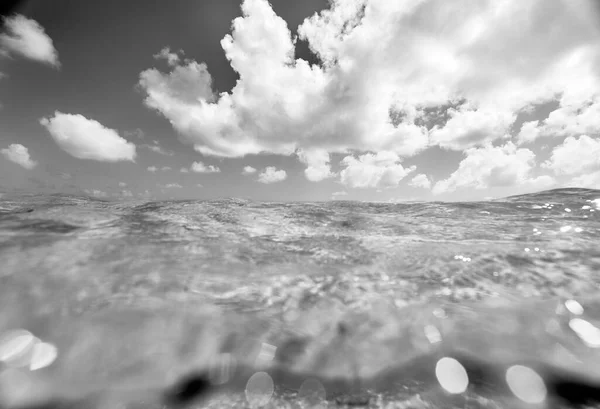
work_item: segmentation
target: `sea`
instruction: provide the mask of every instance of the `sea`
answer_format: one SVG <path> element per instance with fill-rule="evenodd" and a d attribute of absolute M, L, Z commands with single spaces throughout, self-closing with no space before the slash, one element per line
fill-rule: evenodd
<path fill-rule="evenodd" d="M 600 408 L 600 190 L 567 188 L 478 202 L 423 202 L 377 203 L 346 201 L 277 203 L 241 199 L 160 201 L 111 201 L 76 195 L 7 193 L 0 198 L 0 409 L 254 408 Z"/>

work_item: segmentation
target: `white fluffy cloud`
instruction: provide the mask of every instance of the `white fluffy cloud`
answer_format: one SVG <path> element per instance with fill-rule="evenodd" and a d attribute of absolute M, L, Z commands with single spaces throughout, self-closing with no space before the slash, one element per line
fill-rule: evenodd
<path fill-rule="evenodd" d="M 536 186 L 547 186 L 552 183 L 552 179 L 547 176 L 543 176 L 536 178 L 531 178 L 531 172 L 535 165 L 535 155 L 530 149 L 518 148 L 512 143 L 508 141 L 504 146 L 494 147 L 490 145 L 482 148 L 471 148 L 466 151 L 466 158 L 461 161 L 457 170 L 446 179 L 436 183 L 432 190 L 435 195 L 463 188 L 483 189 L 491 187 L 508 186 L 521 186 L 525 185 Z"/>
<path fill-rule="evenodd" d="M 182 188 L 184 187 L 177 183 L 170 183 L 163 186 L 166 188 Z"/>
<path fill-rule="evenodd" d="M 217 173 L 221 172 L 219 168 L 215 166 L 211 165 L 206 166 L 203 162 L 197 161 L 199 162 L 193 162 L 190 169 L 194 172 L 199 173 Z"/>
<path fill-rule="evenodd" d="M 411 186 L 420 188 L 429 189 L 431 188 L 431 182 L 427 175 L 423 174 L 419 174 L 414 177 L 413 177 L 409 183 Z"/>
<path fill-rule="evenodd" d="M 287 174 L 285 170 L 279 170 L 272 166 L 268 166 L 258 176 L 258 180 L 260 183 L 269 184 L 283 181 L 287 178 Z"/>
<path fill-rule="evenodd" d="M 258 169 L 251 167 L 253 166 L 245 166 L 242 171 L 242 174 L 245 175 L 254 174 L 257 170 Z"/>
<path fill-rule="evenodd" d="M 329 154 L 326 150 L 320 149 L 316 149 L 312 150 L 299 150 L 297 153 L 300 161 L 308 166 L 304 172 L 306 177 L 309 181 L 318 182 L 328 178 L 334 177 L 336 175 L 331 171 Z"/>
<path fill-rule="evenodd" d="M 141 72 L 139 84 L 146 93 L 145 103 L 170 121 L 183 140 L 205 155 L 236 157 L 264 152 L 288 155 L 298 151 L 335 153 L 391 151 L 401 156 L 414 155 L 432 144 L 459 150 L 485 146 L 494 140 L 507 138 L 517 115 L 535 105 L 560 97 L 561 108 L 574 107 L 577 113 L 600 91 L 600 28 L 592 0 L 453 0 L 332 0 L 330 8 L 304 21 L 297 31 L 321 61 L 321 66 L 312 66 L 300 59 L 294 60 L 294 41 L 285 22 L 275 14 L 266 0 L 243 0 L 242 16 L 234 20 L 231 33 L 221 41 L 225 55 L 239 76 L 236 86 L 229 92 L 214 95 L 206 66 L 192 61 L 177 62 L 169 74 L 152 69 Z M 315 159 L 316 163 L 306 160 L 306 177 L 314 181 L 330 175 L 325 161 Z M 578 121 L 577 132 L 590 129 L 588 120 L 596 123 L 592 115 Z M 561 126 L 562 132 L 573 132 L 574 126 Z"/>
<path fill-rule="evenodd" d="M 561 103 L 561 106 L 555 110 L 543 121 L 536 121 L 526 122 L 522 127 L 518 137 L 519 143 L 525 143 L 530 142 L 540 137 L 570 137 L 588 134 L 600 134 L 600 91 L 597 96 L 590 100 L 581 100 L 569 103 Z"/>
<path fill-rule="evenodd" d="M 181 168 L 180 171 L 182 173 L 189 173 L 189 169 L 185 168 Z"/>
<path fill-rule="evenodd" d="M 60 65 L 57 51 L 54 47 L 52 39 L 46 34 L 44 28 L 34 20 L 26 18 L 22 15 L 16 15 L 12 17 L 5 19 L 4 23 L 6 28 L 6 33 L 0 34 L 0 51 L 11 54 L 17 54 L 29 59 L 51 65 L 59 69 Z"/>
<path fill-rule="evenodd" d="M 340 172 L 341 178 L 341 183 L 352 188 L 387 188 L 396 187 L 405 176 L 414 171 L 417 167 L 404 168 L 400 162 L 400 158 L 396 153 L 388 151 L 383 151 L 375 154 L 365 154 L 358 157 L 358 159 L 353 156 L 347 156 L 342 159 L 341 163 L 345 168 Z"/>
<path fill-rule="evenodd" d="M 77 114 L 66 114 L 56 111 L 54 116 L 40 119 L 40 123 L 48 130 L 51 136 L 60 148 L 75 158 L 108 162 L 127 161 L 135 162 L 136 152 L 136 146 L 123 138 L 114 130 L 106 127 L 96 121 Z"/>
<path fill-rule="evenodd" d="M 600 171 L 600 139 L 590 137 L 582 134 L 579 138 L 571 137 L 566 138 L 562 144 L 553 149 L 550 159 L 541 166 L 552 170 L 556 175 L 562 175 L 577 176 L 579 180 L 591 179 L 588 175 Z"/>
<path fill-rule="evenodd" d="M 12 144 L 7 148 L 0 150 L 0 152 L 6 159 L 18 164 L 24 168 L 30 170 L 37 166 L 37 162 L 31 159 L 28 149 L 24 146 L 20 144 Z"/>

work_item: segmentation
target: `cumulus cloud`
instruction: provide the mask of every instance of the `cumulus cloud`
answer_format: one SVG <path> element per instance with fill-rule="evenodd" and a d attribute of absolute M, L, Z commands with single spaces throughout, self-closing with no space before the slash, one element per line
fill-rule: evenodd
<path fill-rule="evenodd" d="M 253 174 L 258 170 L 253 167 L 249 166 L 245 166 L 243 169 L 242 174 L 245 175 Z"/>
<path fill-rule="evenodd" d="M 461 161 L 457 170 L 446 179 L 436 183 L 432 190 L 434 194 L 450 192 L 463 188 L 471 188 L 480 189 L 503 186 L 548 186 L 553 182 L 552 178 L 545 176 L 534 178 L 530 176 L 535 164 L 535 155 L 530 149 L 518 148 L 511 141 L 502 146 L 494 147 L 490 145 L 482 148 L 471 148 L 466 151 L 466 158 Z"/>
<path fill-rule="evenodd" d="M 543 121 L 533 121 L 524 123 L 518 136 L 518 141 L 521 143 L 531 142 L 540 137 L 572 137 L 587 134 L 600 134 L 600 91 L 597 96 L 591 100 L 585 100 L 577 101 L 567 104 L 563 104 L 555 110 Z"/>
<path fill-rule="evenodd" d="M 555 147 L 552 152 L 550 159 L 543 163 L 542 166 L 553 171 L 556 175 L 562 175 L 577 176 L 579 180 L 585 180 L 591 178 L 587 175 L 600 171 L 600 139 L 592 138 L 586 135 L 583 135 L 577 138 L 573 137 L 567 137 L 561 145 Z"/>
<path fill-rule="evenodd" d="M 389 151 L 382 151 L 375 154 L 365 154 L 358 157 L 348 156 L 342 159 L 341 164 L 344 168 L 340 173 L 341 177 L 341 183 L 352 188 L 390 188 L 398 186 L 399 182 L 407 175 L 415 170 L 415 166 L 404 168 L 400 162 L 400 158 L 396 153 Z"/>
<path fill-rule="evenodd" d="M 190 169 L 194 172 L 199 173 L 219 173 L 220 171 L 221 170 L 217 167 L 212 165 L 206 166 L 203 162 L 197 161 L 199 162 L 193 162 Z"/>
<path fill-rule="evenodd" d="M 129 190 L 121 190 L 120 195 L 123 197 L 133 197 L 133 193 Z"/>
<path fill-rule="evenodd" d="M 31 170 L 37 166 L 37 162 L 31 159 L 28 149 L 24 146 L 20 144 L 10 144 L 8 148 L 3 148 L 0 152 L 6 159 L 11 161 L 21 166 L 26 169 Z"/>
<path fill-rule="evenodd" d="M 52 39 L 46 34 L 44 28 L 37 22 L 22 15 L 18 14 L 3 21 L 6 29 L 6 33 L 0 34 L 0 52 L 11 54 L 16 54 L 32 60 L 50 65 L 56 68 L 60 67 L 58 53 L 54 46 Z"/>
<path fill-rule="evenodd" d="M 272 166 L 268 166 L 258 176 L 258 182 L 265 184 L 269 184 L 283 181 L 287 178 L 287 174 L 285 170 L 279 170 Z"/>
<path fill-rule="evenodd" d="M 306 177 L 309 181 L 318 182 L 328 178 L 334 177 L 336 175 L 331 171 L 330 162 L 330 155 L 326 150 L 320 149 L 315 150 L 299 150 L 297 153 L 300 161 L 308 166 L 304 172 Z"/>
<path fill-rule="evenodd" d="M 172 168 L 168 166 L 164 166 L 160 169 L 163 171 L 168 171 L 172 170 Z"/>
<path fill-rule="evenodd" d="M 106 127 L 96 121 L 77 114 L 66 114 L 56 111 L 54 116 L 40 119 L 40 124 L 46 128 L 53 139 L 62 150 L 79 159 L 83 159 L 108 162 L 127 161 L 134 162 L 136 157 L 136 146 L 123 138 L 114 130 Z"/>
<path fill-rule="evenodd" d="M 414 176 L 409 183 L 409 185 L 415 187 L 419 188 L 430 189 L 431 187 L 431 182 L 427 176 L 427 175 L 423 174 L 419 174 L 415 176 Z"/>
<path fill-rule="evenodd" d="M 165 188 L 183 188 L 183 186 L 177 183 L 170 183 L 165 185 Z"/>
<path fill-rule="evenodd" d="M 153 173 L 157 171 L 159 169 L 155 166 L 151 166 L 147 167 L 147 169 L 148 171 Z"/>
<path fill-rule="evenodd" d="M 518 113 L 530 110 L 532 106 L 560 98 L 560 106 L 579 118 L 576 126 L 565 121 L 552 125 L 553 132 L 589 132 L 597 122 L 592 114 L 586 117 L 583 112 L 600 90 L 600 28 L 592 0 L 503 0 L 433 0 L 411 1 L 365 0 L 332 0 L 329 8 L 305 20 L 298 29 L 299 37 L 307 42 L 320 61 L 318 66 L 294 57 L 295 42 L 285 22 L 273 12 L 267 0 L 243 0 L 242 16 L 234 20 L 231 32 L 220 42 L 226 57 L 240 77 L 232 91 L 214 95 L 211 85 L 212 79 L 205 65 L 191 61 L 177 62 L 168 74 L 152 69 L 141 72 L 139 84 L 146 94 L 145 103 L 170 121 L 183 140 L 205 155 L 236 157 L 264 152 L 288 155 L 298 151 L 336 153 L 389 151 L 401 156 L 411 156 L 432 145 L 459 150 L 483 148 L 493 141 L 508 139 Z M 317 180 L 329 175 L 324 160 L 307 161 L 306 178 Z"/>
<path fill-rule="evenodd" d="M 127 185 L 127 183 L 123 182 L 119 182 L 119 187 L 126 187 Z"/>
<path fill-rule="evenodd" d="M 181 168 L 180 171 L 182 173 L 189 173 L 189 169 L 185 168 Z"/>

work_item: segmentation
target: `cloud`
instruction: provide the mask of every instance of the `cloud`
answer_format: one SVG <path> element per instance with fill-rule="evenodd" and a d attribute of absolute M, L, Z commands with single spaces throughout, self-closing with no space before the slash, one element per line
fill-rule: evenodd
<path fill-rule="evenodd" d="M 84 192 L 91 196 L 96 197 L 101 197 L 103 198 L 108 196 L 109 195 L 105 192 L 100 190 L 91 189 L 93 190 L 85 189 L 84 188 Z"/>
<path fill-rule="evenodd" d="M 518 136 L 519 143 L 526 143 L 531 142 L 540 137 L 572 137 L 587 134 L 600 134 L 600 92 L 596 97 L 590 100 L 583 100 L 568 104 L 561 102 L 561 106 L 549 114 L 548 118 L 543 121 L 533 121 L 524 123 Z"/>
<path fill-rule="evenodd" d="M 122 190 L 120 193 L 122 197 L 133 197 L 133 193 L 129 190 Z"/>
<path fill-rule="evenodd" d="M 122 138 L 115 130 L 105 127 L 98 122 L 78 114 L 66 114 L 56 111 L 54 117 L 42 118 L 40 122 L 49 132 L 51 136 L 60 148 L 72 156 L 79 159 L 83 159 L 107 162 L 128 161 L 134 162 L 136 157 L 136 146 Z"/>
<path fill-rule="evenodd" d="M 304 172 L 306 178 L 310 181 L 317 182 L 336 176 L 335 174 L 331 172 L 330 161 L 330 156 L 328 152 L 322 149 L 315 150 L 307 150 L 309 151 L 299 150 L 297 153 L 300 161 L 308 166 Z"/>
<path fill-rule="evenodd" d="M 163 171 L 168 171 L 172 170 L 172 168 L 168 166 L 165 166 L 160 169 Z"/>
<path fill-rule="evenodd" d="M 139 146 L 141 147 L 149 150 L 162 155 L 169 156 L 173 156 L 175 152 L 169 151 L 168 151 L 164 149 L 156 143 L 154 145 L 144 144 Z"/>
<path fill-rule="evenodd" d="M 284 20 L 276 15 L 266 0 L 243 0 L 242 16 L 233 20 L 232 31 L 220 42 L 226 57 L 240 78 L 232 90 L 215 95 L 211 86 L 212 79 L 205 65 L 191 61 L 179 62 L 168 74 L 152 69 L 141 72 L 139 84 L 146 94 L 145 103 L 170 121 L 182 140 L 204 155 L 237 157 L 264 152 L 291 156 L 296 150 L 335 153 L 393 152 L 402 157 L 414 155 L 432 145 L 459 150 L 484 147 L 494 141 L 508 139 L 518 113 L 530 111 L 532 106 L 560 98 L 561 108 L 573 107 L 577 112 L 600 91 L 600 28 L 592 1 L 536 0 L 454 0 L 391 1 L 385 0 L 333 0 L 329 8 L 305 20 L 298 29 L 299 38 L 306 41 L 321 63 L 313 66 L 300 59 L 294 59 L 295 41 Z M 307 162 L 306 178 L 318 179 L 327 174 L 322 161 L 318 167 Z M 581 118 L 576 132 L 590 129 Z M 574 126 L 561 126 L 562 132 L 573 132 Z"/>
<path fill-rule="evenodd" d="M 123 134 L 127 137 L 134 137 L 138 139 L 143 140 L 145 137 L 145 133 L 139 128 L 137 128 L 131 131 L 124 131 Z"/>
<path fill-rule="evenodd" d="M 341 165 L 345 167 L 340 173 L 341 177 L 341 183 L 351 188 L 387 188 L 396 187 L 405 176 L 414 171 L 417 167 L 404 168 L 400 163 L 400 158 L 396 153 L 389 151 L 382 151 L 375 154 L 365 154 L 358 157 L 358 159 L 353 156 L 347 156 L 342 159 Z"/>
<path fill-rule="evenodd" d="M 253 174 L 258 170 L 253 167 L 249 166 L 245 166 L 243 169 L 242 174 L 245 175 Z"/>
<path fill-rule="evenodd" d="M 212 165 L 207 166 L 203 163 L 199 161 L 197 162 L 193 162 L 190 169 L 194 172 L 199 173 L 219 173 L 220 169 L 219 168 Z"/>
<path fill-rule="evenodd" d="M 184 187 L 177 183 L 170 183 L 165 185 L 165 188 L 182 188 Z"/>
<path fill-rule="evenodd" d="M 44 28 L 34 20 L 28 18 L 18 14 L 4 20 L 7 33 L 0 34 L 0 52 L 19 55 L 32 60 L 50 65 L 56 68 L 60 68 L 58 53 L 54 47 L 52 39 L 46 34 Z"/>
<path fill-rule="evenodd" d="M 258 182 L 265 184 L 269 184 L 283 181 L 287 178 L 287 174 L 285 170 L 278 170 L 272 166 L 267 166 L 258 176 Z"/>
<path fill-rule="evenodd" d="M 550 159 L 543 163 L 542 167 L 550 169 L 557 175 L 579 176 L 579 180 L 586 180 L 586 175 L 600 171 L 600 139 L 590 137 L 585 134 L 577 138 L 571 137 L 567 137 L 561 145 L 555 147 L 552 152 Z"/>
<path fill-rule="evenodd" d="M 21 166 L 26 169 L 31 170 L 37 166 L 37 162 L 31 159 L 28 149 L 24 146 L 20 144 L 10 144 L 8 148 L 0 150 L 0 152 L 6 159 L 11 161 Z"/>
<path fill-rule="evenodd" d="M 127 183 L 123 182 L 119 182 L 119 187 L 126 187 L 127 185 Z"/>
<path fill-rule="evenodd" d="M 338 191 L 333 193 L 332 193 L 331 197 L 333 201 L 334 200 L 340 197 L 346 196 L 349 194 L 345 191 Z"/>
<path fill-rule="evenodd" d="M 180 62 L 180 58 L 178 54 L 176 53 L 171 52 L 170 48 L 168 47 L 164 47 L 161 51 L 153 56 L 156 59 L 162 59 L 166 60 L 169 66 L 175 66 Z"/>
<path fill-rule="evenodd" d="M 201 184 L 197 184 L 196 186 L 200 188 L 201 188 L 205 187 Z"/>
<path fill-rule="evenodd" d="M 159 169 L 155 166 L 150 166 L 146 169 L 150 172 L 154 173 Z"/>
<path fill-rule="evenodd" d="M 427 176 L 427 175 L 423 174 L 419 174 L 415 176 L 414 176 L 409 183 L 409 185 L 415 187 L 419 188 L 430 189 L 431 187 L 431 182 Z"/>
<path fill-rule="evenodd" d="M 466 158 L 461 161 L 457 170 L 446 179 L 437 182 L 432 189 L 434 194 L 450 192 L 463 188 L 485 189 L 490 187 L 509 186 L 548 186 L 554 182 L 549 176 L 543 176 L 533 179 L 530 174 L 535 165 L 535 155 L 531 150 L 523 148 L 517 148 L 513 143 L 509 142 L 502 146 L 494 147 L 490 145 L 482 148 L 471 148 L 466 151 Z"/>
<path fill-rule="evenodd" d="M 585 174 L 578 176 L 574 177 L 571 182 L 571 185 L 575 187 L 579 187 L 596 189 L 600 189 L 600 171 L 596 171 L 596 172 Z"/>
<path fill-rule="evenodd" d="M 182 173 L 189 173 L 189 170 L 186 168 L 181 168 L 180 171 Z"/>

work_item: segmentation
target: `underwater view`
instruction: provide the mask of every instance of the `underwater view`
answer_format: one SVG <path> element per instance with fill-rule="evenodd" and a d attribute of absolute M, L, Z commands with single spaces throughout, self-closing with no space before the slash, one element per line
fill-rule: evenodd
<path fill-rule="evenodd" d="M 481 202 L 446 202 L 371 203 L 346 201 L 278 203 L 233 199 L 202 201 L 113 202 L 80 196 L 7 194 L 0 201 L 0 407 L 5 408 L 289 408 L 551 408 L 594 407 L 600 400 L 600 190 L 559 189 Z"/>

